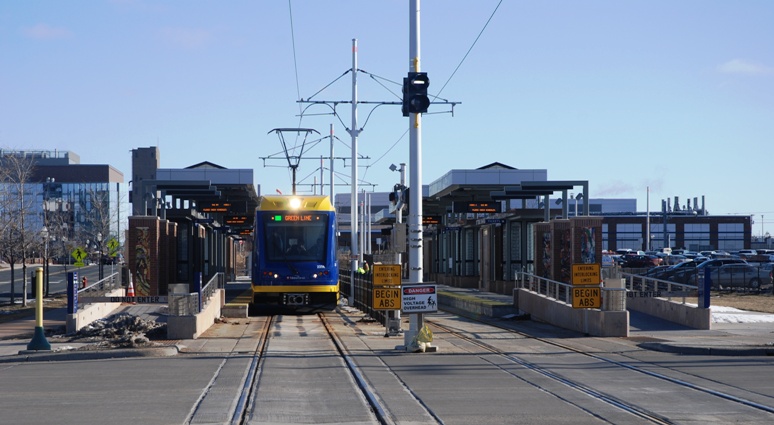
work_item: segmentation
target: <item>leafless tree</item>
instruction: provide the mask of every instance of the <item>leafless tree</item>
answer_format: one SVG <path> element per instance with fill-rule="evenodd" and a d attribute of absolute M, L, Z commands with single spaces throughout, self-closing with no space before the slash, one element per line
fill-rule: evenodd
<path fill-rule="evenodd" d="M 33 173 L 35 165 L 34 158 L 22 155 L 17 152 L 4 153 L 0 158 L 0 183 L 6 189 L 0 193 L 0 254 L 11 267 L 11 289 L 10 300 L 11 304 L 15 304 L 15 264 L 20 260 L 22 265 L 22 304 L 27 307 L 27 282 L 26 278 L 27 270 L 26 263 L 28 250 L 36 243 L 36 239 L 33 235 L 34 230 L 30 230 L 28 217 L 33 210 L 34 195 L 30 191 L 30 179 Z"/>
<path fill-rule="evenodd" d="M 80 229 L 79 236 L 80 240 L 88 240 L 95 244 L 100 255 L 97 260 L 101 278 L 105 277 L 102 272 L 103 258 L 107 258 L 112 254 L 108 247 L 108 243 L 111 239 L 120 240 L 119 236 L 115 230 L 118 226 L 110 226 L 114 223 L 117 223 L 119 211 L 120 199 L 112 201 L 113 207 L 111 208 L 110 194 L 108 190 L 98 190 L 90 189 L 85 195 L 80 207 L 84 214 L 85 219 L 84 224 Z"/>

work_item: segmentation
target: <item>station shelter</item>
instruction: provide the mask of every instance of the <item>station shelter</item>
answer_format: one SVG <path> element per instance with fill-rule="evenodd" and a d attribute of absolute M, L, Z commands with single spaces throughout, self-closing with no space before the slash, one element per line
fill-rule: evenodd
<path fill-rule="evenodd" d="M 141 148 L 133 151 L 133 177 L 130 195 L 133 213 L 129 218 L 129 228 L 127 234 L 127 260 L 137 296 L 166 295 L 170 284 L 188 284 L 192 292 L 196 290 L 198 276 L 205 283 L 218 273 L 230 280 L 248 271 L 252 238 L 251 232 L 258 195 L 253 182 L 253 171 L 248 169 L 228 169 L 205 161 L 184 169 L 158 169 L 158 148 Z"/>

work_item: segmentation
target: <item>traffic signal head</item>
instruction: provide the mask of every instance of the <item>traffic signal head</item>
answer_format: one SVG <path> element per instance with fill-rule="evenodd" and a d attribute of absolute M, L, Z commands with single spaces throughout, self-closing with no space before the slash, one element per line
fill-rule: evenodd
<path fill-rule="evenodd" d="M 410 113 L 423 113 L 427 112 L 430 102 L 428 95 L 429 80 L 426 72 L 409 72 L 407 77 L 403 80 L 403 103 L 402 108 L 403 116 L 409 116 Z"/>

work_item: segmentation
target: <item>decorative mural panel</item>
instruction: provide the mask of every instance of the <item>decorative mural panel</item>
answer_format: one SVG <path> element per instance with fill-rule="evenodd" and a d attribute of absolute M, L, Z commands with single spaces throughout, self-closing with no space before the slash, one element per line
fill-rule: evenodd
<path fill-rule="evenodd" d="M 595 238 L 596 234 L 594 227 L 583 227 L 581 230 L 581 239 L 580 243 L 581 253 L 581 263 L 588 264 L 597 263 Z"/>
<path fill-rule="evenodd" d="M 150 252 L 149 241 L 149 227 L 137 227 L 137 241 L 135 247 L 135 274 L 136 284 L 134 289 L 137 296 L 150 296 L 150 260 L 149 256 Z"/>
<path fill-rule="evenodd" d="M 572 229 L 568 227 L 563 229 L 557 229 L 557 231 L 561 236 L 559 239 L 560 246 L 559 247 L 559 259 L 560 263 L 559 268 L 559 278 L 555 280 L 563 282 L 571 282 L 572 254 Z"/>
<path fill-rule="evenodd" d="M 552 260 L 551 231 L 547 231 L 543 232 L 542 241 L 542 259 L 541 259 L 543 270 L 543 276 L 541 277 L 551 278 L 550 271 L 553 269 L 551 268 Z"/>

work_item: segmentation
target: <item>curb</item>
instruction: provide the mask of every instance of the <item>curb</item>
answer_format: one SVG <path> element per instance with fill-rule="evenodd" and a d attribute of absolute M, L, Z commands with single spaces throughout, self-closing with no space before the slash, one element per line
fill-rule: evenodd
<path fill-rule="evenodd" d="M 655 342 L 645 342 L 636 345 L 639 347 L 648 350 L 673 353 L 685 355 L 726 356 L 774 356 L 774 346 L 724 346 L 720 345 L 716 346 L 690 346 L 675 344 Z"/>
<path fill-rule="evenodd" d="M 17 355 L 6 356 L 0 357 L 0 363 L 35 362 L 61 361 L 84 360 L 94 360 L 124 358 L 149 357 L 163 357 L 176 356 L 179 352 L 178 346 L 163 346 L 161 347 L 131 348 L 96 350 L 85 350 L 49 351 L 31 351 L 23 350 Z"/>

